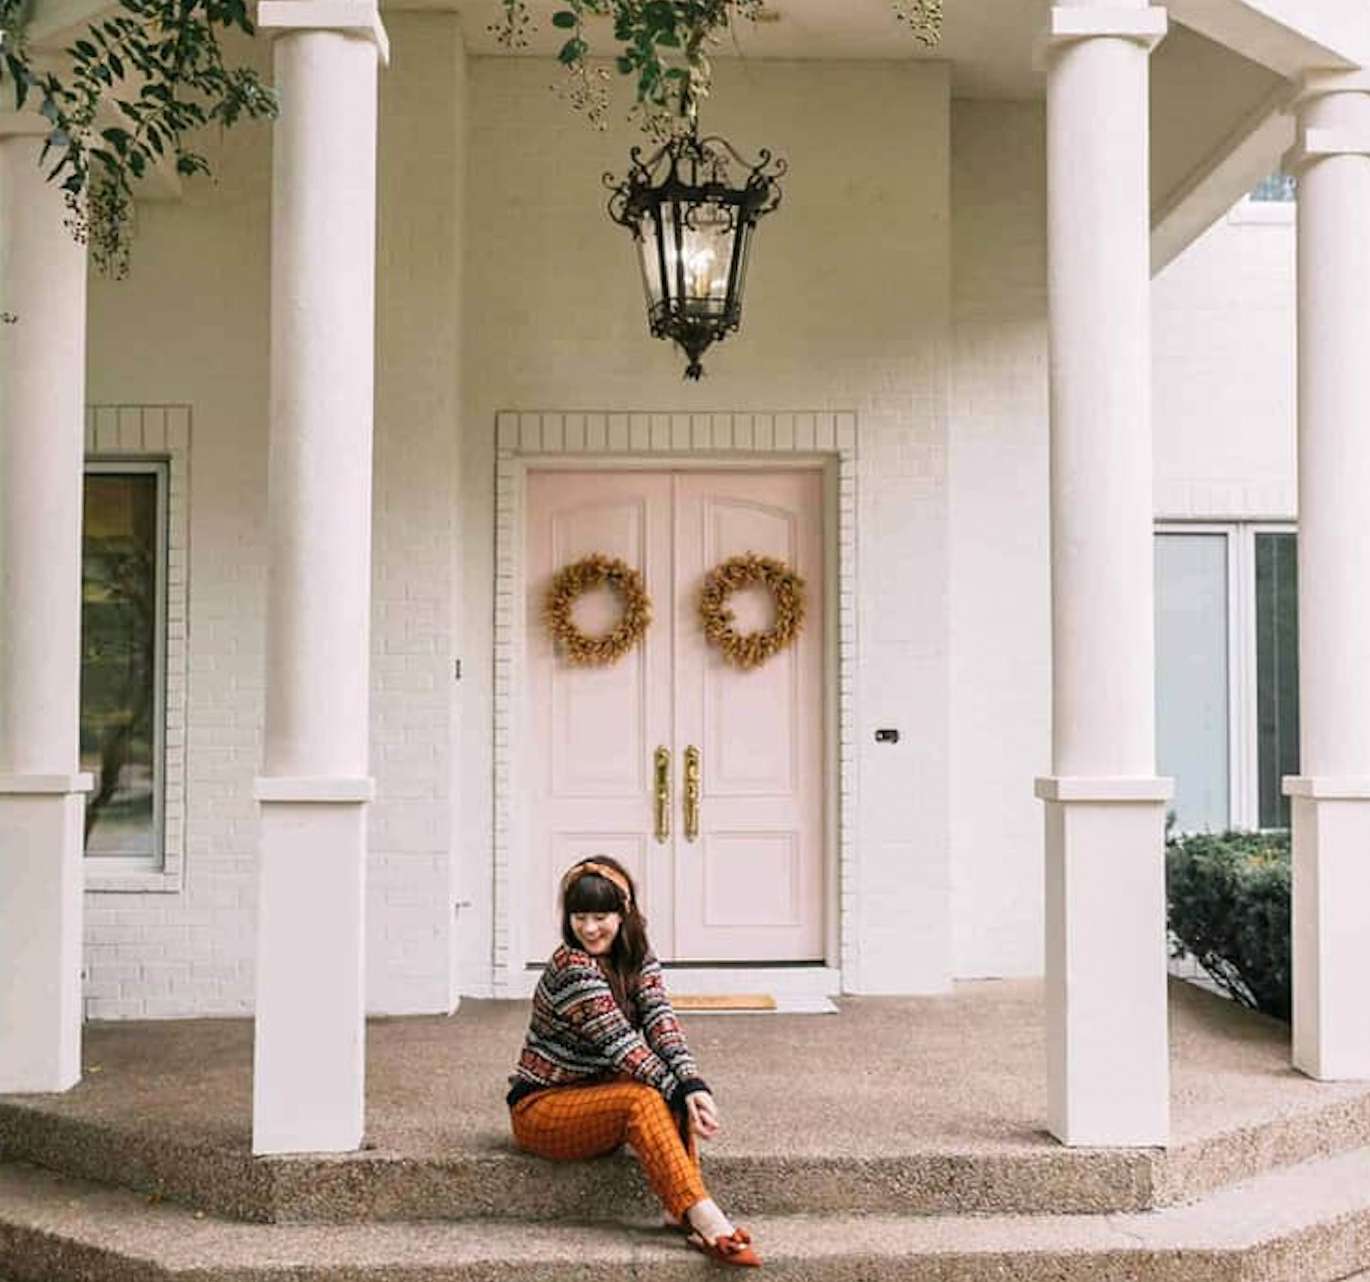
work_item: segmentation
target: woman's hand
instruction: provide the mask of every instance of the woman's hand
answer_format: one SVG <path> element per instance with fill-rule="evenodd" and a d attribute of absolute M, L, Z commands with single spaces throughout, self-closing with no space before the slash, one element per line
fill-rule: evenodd
<path fill-rule="evenodd" d="M 716 1136 L 720 1128 L 720 1124 L 717 1106 L 711 1094 L 706 1091 L 697 1091 L 687 1096 L 685 1102 L 688 1119 L 692 1132 L 704 1140 L 710 1140 Z"/>

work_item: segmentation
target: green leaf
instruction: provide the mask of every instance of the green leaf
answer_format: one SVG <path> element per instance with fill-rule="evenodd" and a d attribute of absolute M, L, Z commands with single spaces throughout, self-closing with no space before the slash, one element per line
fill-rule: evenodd
<path fill-rule="evenodd" d="M 578 19 L 574 12 L 567 10 L 562 10 L 553 14 L 551 21 L 554 26 L 565 29 L 574 29 L 578 24 Z"/>
<path fill-rule="evenodd" d="M 15 83 L 15 94 L 16 110 L 22 110 L 27 96 L 29 85 L 25 67 L 12 55 L 6 53 L 5 60 L 11 76 Z"/>
<path fill-rule="evenodd" d="M 573 38 L 564 44 L 558 54 L 559 61 L 564 65 L 571 65 L 583 58 L 587 48 L 586 42 L 578 38 Z"/>

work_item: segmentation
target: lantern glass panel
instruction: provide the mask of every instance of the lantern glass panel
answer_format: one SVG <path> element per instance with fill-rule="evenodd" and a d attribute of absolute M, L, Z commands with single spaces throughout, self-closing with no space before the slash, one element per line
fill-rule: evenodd
<path fill-rule="evenodd" d="M 648 210 L 639 221 L 640 236 L 638 241 L 639 259 L 647 305 L 650 313 L 662 302 L 663 294 L 661 275 L 662 247 L 656 220 L 652 212 Z"/>
<path fill-rule="evenodd" d="M 734 296 L 740 320 L 741 301 L 743 297 L 755 223 L 747 218 L 740 221 L 737 233 L 738 241 L 738 264 L 734 292 Z"/>
<path fill-rule="evenodd" d="M 725 205 L 710 203 L 691 207 L 685 221 L 683 242 L 685 291 L 683 301 L 686 314 L 706 316 L 721 316 L 727 309 L 729 278 L 735 228 L 732 209 Z"/>

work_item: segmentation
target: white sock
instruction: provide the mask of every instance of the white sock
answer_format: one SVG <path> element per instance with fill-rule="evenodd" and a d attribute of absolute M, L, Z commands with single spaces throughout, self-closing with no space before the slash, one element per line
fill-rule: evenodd
<path fill-rule="evenodd" d="M 711 1199 L 705 1199 L 688 1209 L 686 1216 L 691 1226 L 710 1242 L 715 1241 L 720 1236 L 729 1236 L 733 1231 L 733 1226 L 715 1202 Z"/>

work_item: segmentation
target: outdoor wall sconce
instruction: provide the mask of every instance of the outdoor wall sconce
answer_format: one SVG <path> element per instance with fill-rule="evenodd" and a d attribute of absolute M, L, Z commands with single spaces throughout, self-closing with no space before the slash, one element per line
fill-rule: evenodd
<path fill-rule="evenodd" d="M 622 181 L 607 173 L 603 180 L 613 193 L 607 205 L 611 219 L 630 230 L 637 244 L 652 336 L 674 340 L 688 358 L 684 377 L 697 381 L 704 371 L 699 361 L 706 348 L 740 328 L 744 283 L 756 221 L 780 205 L 779 180 L 787 170 L 786 162 L 763 149 L 753 167 L 721 136 L 700 138 L 692 123 L 644 161 L 639 147 L 632 148 L 630 174 Z M 734 162 L 746 172 L 739 186 L 730 185 L 730 168 Z"/>

